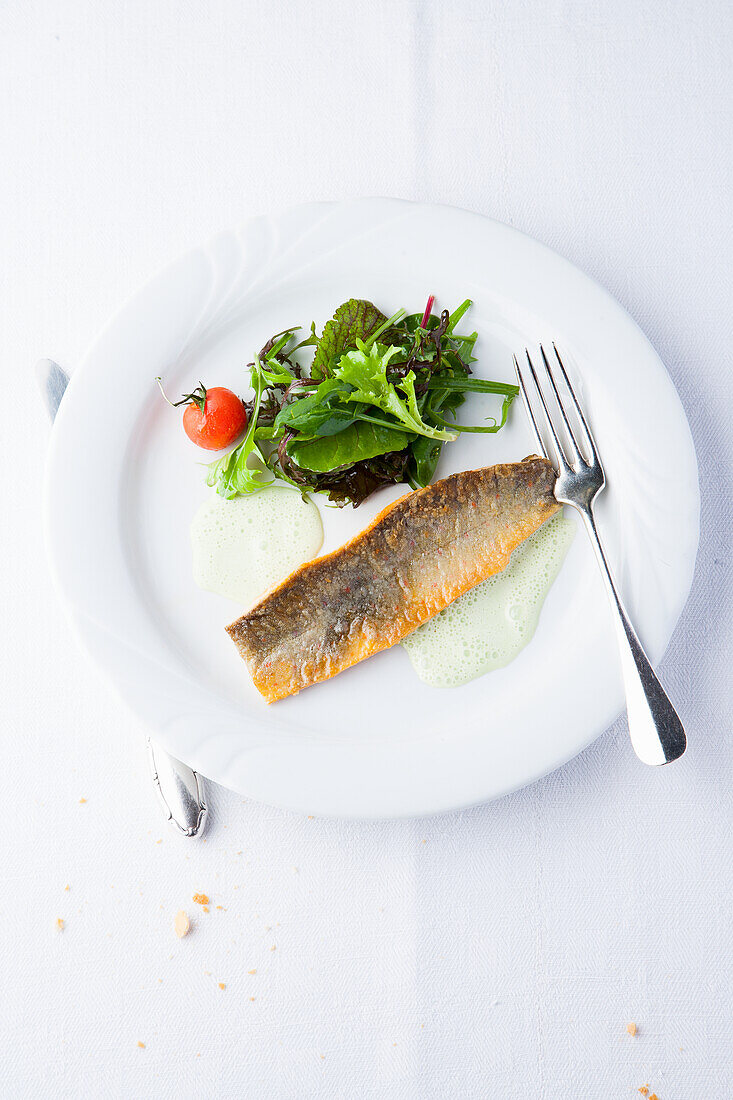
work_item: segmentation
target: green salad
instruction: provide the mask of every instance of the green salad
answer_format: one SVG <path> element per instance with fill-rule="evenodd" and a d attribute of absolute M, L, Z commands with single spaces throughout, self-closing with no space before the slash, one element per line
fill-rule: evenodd
<path fill-rule="evenodd" d="M 208 466 L 207 482 L 226 498 L 256 492 L 278 478 L 305 492 L 324 492 L 336 505 L 359 504 L 380 486 L 404 482 L 418 489 L 431 481 L 443 446 L 455 440 L 461 432 L 498 432 L 506 422 L 510 406 L 518 391 L 517 386 L 475 378 L 471 370 L 477 333 L 461 334 L 457 328 L 472 303 L 467 299 L 452 312 L 433 313 L 433 296 L 423 312 L 407 315 L 403 309 L 388 317 L 369 301 L 352 299 L 339 306 L 319 337 L 312 323 L 309 336 L 298 339 L 299 328 L 290 328 L 271 337 L 249 365 L 254 396 L 245 403 L 247 431 L 238 446 Z M 456 417 L 468 391 L 501 397 L 499 416 L 474 427 L 458 423 Z"/>

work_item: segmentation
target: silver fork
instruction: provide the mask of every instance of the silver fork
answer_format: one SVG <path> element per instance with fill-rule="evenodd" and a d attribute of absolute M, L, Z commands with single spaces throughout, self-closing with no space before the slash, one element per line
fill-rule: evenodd
<path fill-rule="evenodd" d="M 598 560 L 614 615 L 626 698 L 629 729 L 632 745 L 638 757 L 648 765 L 661 765 L 679 758 L 686 749 L 686 737 L 681 721 L 653 670 L 627 614 L 612 575 L 596 526 L 593 509 L 595 499 L 605 486 L 605 477 L 593 436 L 578 402 L 557 349 L 553 343 L 554 353 L 581 432 L 585 457 L 578 443 L 577 432 L 572 426 L 544 348 L 539 348 L 566 438 L 562 443 L 528 350 L 526 356 L 533 383 L 533 391 L 539 399 L 555 454 L 555 468 L 558 475 L 554 492 L 557 501 L 574 507 L 582 517 Z M 514 361 L 524 405 L 542 453 L 552 462 L 544 443 L 519 361 L 515 355 Z"/>

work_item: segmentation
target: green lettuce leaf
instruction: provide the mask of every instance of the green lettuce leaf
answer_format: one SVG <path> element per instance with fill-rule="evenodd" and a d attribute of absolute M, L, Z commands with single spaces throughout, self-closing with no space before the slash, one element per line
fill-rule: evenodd
<path fill-rule="evenodd" d="M 246 495 L 264 489 L 272 482 L 272 478 L 264 475 L 265 461 L 253 441 L 249 446 L 246 440 L 236 448 L 220 459 L 208 465 L 206 483 L 211 487 L 216 486 L 218 494 L 229 500 L 239 495 Z M 248 460 L 251 455 L 261 462 L 261 466 L 249 467 Z"/>
<path fill-rule="evenodd" d="M 404 449 L 414 437 L 407 432 L 362 421 L 356 421 L 337 434 L 311 440 L 298 438 L 291 440 L 286 447 L 288 453 L 299 467 L 317 473 L 331 472 L 342 467 L 350 466 L 357 462 L 390 452 Z"/>
<path fill-rule="evenodd" d="M 343 354 L 335 370 L 336 377 L 349 384 L 355 389 L 348 400 L 374 405 L 391 415 L 411 433 L 449 442 L 456 438 L 456 433 L 441 430 L 424 422 L 419 412 L 414 388 L 415 374 L 411 370 L 398 384 L 403 396 L 398 393 L 396 386 L 387 380 L 386 371 L 389 362 L 401 349 L 393 346 L 388 348 L 377 342 L 368 347 L 358 336 L 356 349 Z"/>
<path fill-rule="evenodd" d="M 295 379 L 294 374 L 274 358 L 267 360 L 264 365 L 257 358 L 255 364 L 265 385 L 270 387 L 276 385 L 290 385 Z"/>
<path fill-rule="evenodd" d="M 327 322 L 317 345 L 311 369 L 311 376 L 317 380 L 331 375 L 331 367 L 347 349 L 355 347 L 357 338 L 367 340 L 370 335 L 378 330 L 388 319 L 373 303 L 365 300 L 351 299 L 337 308 L 332 319 Z"/>
<path fill-rule="evenodd" d="M 443 443 L 423 436 L 416 439 L 411 448 L 411 456 L 412 460 L 410 470 L 417 485 L 423 487 L 429 484 L 435 472 L 442 449 Z"/>
<path fill-rule="evenodd" d="M 303 396 L 282 407 L 275 420 L 274 426 L 277 431 L 287 428 L 296 430 L 302 435 L 310 437 L 333 434 L 344 429 L 355 419 L 354 411 L 339 402 L 342 397 L 347 398 L 352 389 L 338 379 L 327 379 L 320 384 L 315 392 Z"/>
<path fill-rule="evenodd" d="M 247 430 L 244 438 L 240 444 L 221 458 L 208 464 L 206 482 L 209 487 L 216 486 L 218 494 L 228 499 L 259 491 L 272 483 L 272 477 L 265 475 L 266 466 L 262 455 L 254 440 L 260 403 L 263 391 L 267 384 L 262 377 L 258 358 L 251 370 L 251 378 L 255 396 Z M 250 468 L 249 461 L 251 455 L 259 465 Z"/>

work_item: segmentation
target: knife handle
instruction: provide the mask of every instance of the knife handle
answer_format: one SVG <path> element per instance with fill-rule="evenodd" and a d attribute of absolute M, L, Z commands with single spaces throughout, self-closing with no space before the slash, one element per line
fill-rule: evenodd
<path fill-rule="evenodd" d="M 191 837 L 196 835 L 202 830 L 209 809 L 203 799 L 198 775 L 195 771 L 170 755 L 148 737 L 148 752 L 153 783 L 169 820 L 184 836 Z"/>

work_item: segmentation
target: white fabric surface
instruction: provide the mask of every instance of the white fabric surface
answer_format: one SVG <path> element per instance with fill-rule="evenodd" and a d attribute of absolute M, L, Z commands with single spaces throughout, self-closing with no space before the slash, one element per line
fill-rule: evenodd
<path fill-rule="evenodd" d="M 661 1100 L 728 1100 L 733 1093 L 730 1032 L 730 463 L 733 171 L 730 66 L 733 20 L 728 0 L 509 0 L 505 3 L 374 0 L 369 4 L 164 0 L 112 4 L 7 0 L 0 7 L 0 314 L 3 629 L 1 633 L 5 835 L 0 932 L 1 1094 L 10 1097 L 478 1098 L 617 1100 L 648 1081 Z M 698 449 L 703 496 L 702 539 L 694 591 L 661 669 L 690 731 L 685 759 L 659 772 L 635 761 L 622 722 L 564 769 L 510 798 L 469 812 L 412 823 L 355 824 L 303 819 L 210 787 L 211 828 L 204 842 L 185 842 L 164 825 L 147 776 L 142 733 L 75 645 L 46 573 L 39 502 L 47 427 L 30 372 L 35 358 L 50 354 L 70 369 L 118 303 L 169 257 L 255 212 L 296 201 L 383 193 L 458 204 L 504 220 L 558 249 L 609 288 L 637 319 L 665 360 L 684 402 Z M 171 923 L 179 907 L 196 916 L 191 936 L 178 942 Z M 208 916 L 190 901 L 196 890 L 212 896 Z"/>

